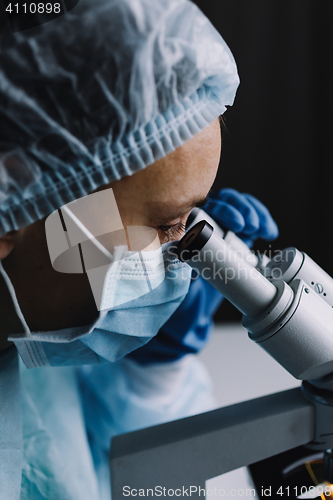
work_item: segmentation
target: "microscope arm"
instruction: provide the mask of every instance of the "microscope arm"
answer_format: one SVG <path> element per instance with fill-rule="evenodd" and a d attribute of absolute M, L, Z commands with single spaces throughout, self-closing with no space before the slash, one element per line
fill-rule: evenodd
<path fill-rule="evenodd" d="M 314 439 L 315 417 L 315 407 L 302 396 L 300 387 L 182 419 L 114 437 L 112 441 L 110 462 L 112 482 L 112 498 L 117 499 L 123 498 L 123 488 L 127 485 L 134 489 L 153 489 L 159 485 L 167 489 L 180 490 L 193 488 L 191 498 L 204 498 L 199 492 L 199 487 L 204 489 L 206 480 L 216 476 L 253 463 L 308 443 Z"/>

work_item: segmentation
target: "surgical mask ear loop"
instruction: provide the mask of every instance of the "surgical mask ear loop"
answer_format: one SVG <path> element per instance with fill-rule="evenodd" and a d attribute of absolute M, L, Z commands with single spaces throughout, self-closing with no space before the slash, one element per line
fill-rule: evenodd
<path fill-rule="evenodd" d="M 4 269 L 1 260 L 0 262 L 0 272 L 2 275 L 8 288 L 8 289 L 13 300 L 13 304 L 17 315 L 21 322 L 24 329 L 24 333 L 25 333 L 27 337 L 32 337 L 31 332 L 26 322 L 22 312 L 19 306 L 15 290 L 8 275 Z"/>

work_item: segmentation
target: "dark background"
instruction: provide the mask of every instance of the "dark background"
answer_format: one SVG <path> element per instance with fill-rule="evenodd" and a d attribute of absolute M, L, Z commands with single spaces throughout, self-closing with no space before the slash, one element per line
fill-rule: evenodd
<path fill-rule="evenodd" d="M 331 275 L 333 275 L 333 230 L 331 221 L 333 176 L 332 168 L 333 62 L 333 2 L 328 0 L 198 0 L 194 1 L 210 19 L 226 41 L 234 55 L 238 68 L 241 81 L 234 105 L 225 115 L 228 134 L 224 140 L 220 169 L 214 188 L 232 187 L 242 192 L 250 192 L 268 206 L 280 229 L 280 238 L 270 245 L 259 241 L 254 248 L 275 250 L 293 246 L 308 254 Z M 215 317 L 218 322 L 241 318 L 236 310 L 225 301 Z"/>

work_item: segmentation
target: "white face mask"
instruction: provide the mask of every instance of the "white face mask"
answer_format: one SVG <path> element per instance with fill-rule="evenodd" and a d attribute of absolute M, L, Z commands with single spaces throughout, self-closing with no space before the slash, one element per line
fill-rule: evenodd
<path fill-rule="evenodd" d="M 109 252 L 110 241 L 105 233 L 98 235 L 98 239 L 81 222 L 70 207 L 64 207 L 63 217 L 66 221 L 66 228 L 72 230 L 65 234 L 64 227 L 57 211 L 49 217 L 52 223 L 49 227 L 57 228 L 48 239 L 51 261 L 55 269 L 64 272 L 87 272 L 100 315 L 92 325 L 47 332 L 31 332 L 24 318 L 17 300 L 14 289 L 0 262 L 0 271 L 6 283 L 18 316 L 21 320 L 22 330 L 11 334 L 7 339 L 14 342 L 24 362 L 28 368 L 40 366 L 58 366 L 97 363 L 107 360 L 114 361 L 146 343 L 152 338 L 175 311 L 187 293 L 191 277 L 191 269 L 187 264 L 181 263 L 169 249 L 171 243 L 160 246 L 156 231 L 149 228 L 135 227 L 115 230 L 112 235 L 113 253 Z M 127 245 L 113 245 L 124 240 L 125 236 L 132 247 L 141 249 L 137 251 L 130 251 Z M 75 245 L 71 246 L 70 235 Z M 52 241 L 58 242 L 52 247 Z"/>
<path fill-rule="evenodd" d="M 114 251 L 112 264 L 99 267 L 87 271 L 88 278 L 93 292 L 96 304 L 99 310 L 109 310 L 138 298 L 150 292 L 161 284 L 165 277 L 164 261 L 161 246 L 158 250 L 147 252 L 129 252 L 127 246 L 117 246 Z"/>
<path fill-rule="evenodd" d="M 25 365 L 29 368 L 33 368 L 41 366 L 67 366 L 98 363 L 106 361 L 115 361 L 148 342 L 157 333 L 178 307 L 187 294 L 191 279 L 191 267 L 181 262 L 168 252 L 171 242 L 161 246 L 165 269 L 165 277 L 161 284 L 149 292 L 131 301 L 123 301 L 122 305 L 116 306 L 110 311 L 106 310 L 100 311 L 95 323 L 85 326 L 54 331 L 31 332 L 25 320 L 16 297 L 15 291 L 0 262 L 0 273 L 6 282 L 8 291 L 11 297 L 22 326 L 7 338 L 14 342 Z M 118 285 L 118 298 L 127 297 L 129 281 L 125 281 Z M 135 261 L 132 261 L 132 270 L 135 270 Z"/>

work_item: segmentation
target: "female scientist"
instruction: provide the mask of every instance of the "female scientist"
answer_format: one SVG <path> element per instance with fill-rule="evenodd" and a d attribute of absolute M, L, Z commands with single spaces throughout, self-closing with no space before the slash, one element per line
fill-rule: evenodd
<path fill-rule="evenodd" d="M 194 206 L 203 204 L 213 183 L 219 163 L 221 142 L 219 116 L 232 104 L 239 81 L 233 56 L 221 37 L 197 7 L 187 0 L 83 0 L 69 13 L 40 27 L 13 34 L 1 11 L 0 56 L 0 469 L 0 500 L 66 500 L 110 499 L 108 452 L 112 435 L 207 410 L 214 406 L 208 376 L 194 355 L 207 341 L 213 314 L 222 298 L 200 279 L 191 279 L 191 269 L 170 256 L 163 283 L 141 297 L 98 311 L 86 273 L 60 273 L 52 266 L 45 230 L 45 218 L 82 197 L 93 200 L 88 215 L 95 220 L 107 219 L 111 215 L 93 202 L 95 194 L 111 188 L 124 226 L 146 226 L 156 230 L 163 249 L 183 235 L 186 219 Z M 226 188 L 208 201 L 207 210 L 219 222 L 252 240 L 260 237 L 273 240 L 278 230 L 268 211 L 254 198 Z M 116 280 L 113 293 L 118 299 L 129 295 L 128 284 Z M 126 271 L 136 273 L 134 258 Z"/>

